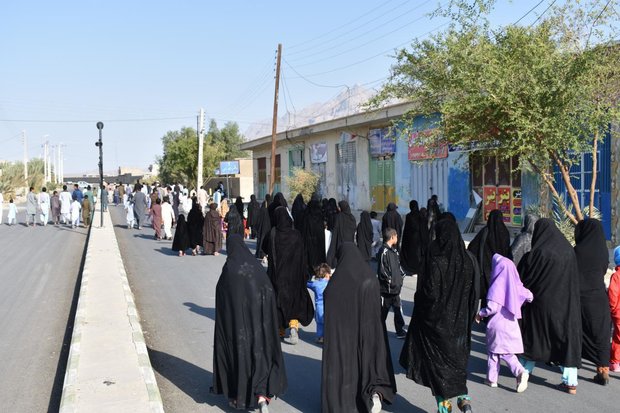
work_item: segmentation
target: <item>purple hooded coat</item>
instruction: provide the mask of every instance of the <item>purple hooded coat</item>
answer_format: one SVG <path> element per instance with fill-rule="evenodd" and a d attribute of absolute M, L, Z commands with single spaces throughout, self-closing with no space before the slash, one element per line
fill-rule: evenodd
<path fill-rule="evenodd" d="M 497 354 L 519 354 L 524 352 L 523 343 L 518 321 L 521 317 L 521 307 L 525 301 L 531 302 L 533 298 L 531 291 L 524 287 L 514 264 L 511 260 L 495 253 L 492 260 L 492 270 L 489 289 L 487 295 L 487 306 L 479 311 L 479 316 L 484 317 L 491 317 L 487 325 L 486 337 L 487 341 L 487 352 Z"/>

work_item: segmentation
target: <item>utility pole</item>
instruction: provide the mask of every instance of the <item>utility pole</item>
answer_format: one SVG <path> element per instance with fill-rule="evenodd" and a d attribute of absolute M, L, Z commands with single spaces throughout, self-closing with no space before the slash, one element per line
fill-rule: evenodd
<path fill-rule="evenodd" d="M 48 170 L 48 158 L 47 154 L 48 150 L 48 141 L 46 141 L 41 145 L 43 148 L 43 155 L 42 155 L 44 162 L 44 184 L 47 180 Z M 44 134 L 43 138 L 45 139 L 48 136 Z"/>
<path fill-rule="evenodd" d="M 61 143 L 59 145 L 59 155 L 58 153 L 59 161 L 59 182 L 61 185 L 64 181 L 64 157 L 62 153 L 62 148 L 66 146 Z"/>
<path fill-rule="evenodd" d="M 28 161 L 27 144 L 26 131 L 22 129 L 22 138 L 24 146 L 24 173 L 25 185 L 28 190 Z"/>
<path fill-rule="evenodd" d="M 197 186 L 196 190 L 200 189 L 203 185 L 203 154 L 204 140 L 205 118 L 205 113 L 203 108 L 201 108 L 197 121 L 198 152 L 197 177 Z"/>
<path fill-rule="evenodd" d="M 274 104 L 273 112 L 272 135 L 271 149 L 270 180 L 269 191 L 272 195 L 274 190 L 275 184 L 275 171 L 276 167 L 275 163 L 276 159 L 276 144 L 277 126 L 278 106 L 279 90 L 280 70 L 282 50 L 282 45 L 278 43 L 275 81 Z"/>

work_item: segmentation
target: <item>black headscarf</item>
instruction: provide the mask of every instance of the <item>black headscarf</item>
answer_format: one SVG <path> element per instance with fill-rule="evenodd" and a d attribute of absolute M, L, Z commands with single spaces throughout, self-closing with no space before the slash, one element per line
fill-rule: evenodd
<path fill-rule="evenodd" d="M 492 257 L 496 253 L 510 259 L 512 258 L 510 248 L 510 234 L 503 221 L 503 214 L 497 209 L 490 212 L 487 220 L 487 224 L 474 238 L 469 245 L 468 249 L 477 259 L 482 272 L 480 290 L 480 295 L 482 299 L 482 305 L 486 306 L 486 297 L 489 286 L 492 266 Z"/>
<path fill-rule="evenodd" d="M 281 192 L 277 192 L 279 193 L 276 193 L 271 202 L 268 206 L 269 217 L 271 224 L 272 228 L 275 224 L 274 215 L 275 209 L 281 206 L 286 207 L 288 206 L 285 198 Z"/>
<path fill-rule="evenodd" d="M 188 214 L 187 223 L 191 248 L 202 245 L 203 241 L 203 235 L 202 233 L 204 225 L 204 218 L 202 212 L 201 206 L 195 201 L 193 201 L 192 208 Z"/>
<path fill-rule="evenodd" d="M 604 281 L 609 262 L 608 257 L 608 251 L 602 224 L 598 220 L 592 218 L 579 222 L 575 229 L 575 237 L 576 245 L 574 249 L 576 255 L 580 278 L 580 294 L 583 336 L 582 349 L 582 357 L 593 362 L 596 366 L 605 367 L 609 365 L 610 358 L 611 320 L 609 302 Z"/>
<path fill-rule="evenodd" d="M 303 197 L 300 192 L 295 198 L 292 207 L 291 212 L 294 222 L 294 227 L 298 230 L 303 233 L 304 221 L 303 223 L 304 214 L 304 210 L 307 208 L 304 202 Z"/>
<path fill-rule="evenodd" d="M 307 252 L 308 270 L 309 274 L 313 274 L 316 266 L 326 262 L 325 243 L 325 236 L 323 216 L 320 202 L 318 197 L 313 196 L 304 212 L 304 230 L 302 233 L 305 246 Z"/>
<path fill-rule="evenodd" d="M 471 343 L 471 329 L 476 310 L 477 299 L 475 286 L 477 268 L 473 258 L 465 249 L 457 224 L 450 219 L 441 219 L 435 225 L 436 239 L 430 244 L 426 262 L 426 268 L 418 282 L 414 300 L 415 304 L 408 334 L 400 356 L 400 364 L 406 371 L 407 377 L 422 385 L 431 388 L 433 395 L 448 399 L 468 393 L 466 382 L 468 361 Z"/>
<path fill-rule="evenodd" d="M 293 228 L 293 222 L 286 207 L 278 207 L 274 212 L 274 220 L 271 231 L 265 241 L 263 250 L 268 254 L 268 274 L 274 286 L 276 293 L 280 327 L 287 328 L 290 320 L 297 319 L 303 326 L 307 326 L 312 320 L 314 316 L 313 304 L 306 285 L 309 278 L 307 271 L 306 254 L 301 234 Z"/>
<path fill-rule="evenodd" d="M 567 367 L 580 367 L 582 346 L 581 310 L 579 293 L 579 275 L 575 253 L 570 244 L 551 220 L 544 217 L 536 222 L 532 242 L 532 249 L 522 259 L 518 267 L 524 286 L 533 293 L 534 299 L 532 303 L 525 305 L 522 311 L 521 327 L 524 347 L 524 355 L 527 359 L 547 363 L 551 363 Z"/>
<path fill-rule="evenodd" d="M 352 215 L 350 207 L 347 201 L 343 200 L 339 202 L 340 212 L 336 215 L 335 222 L 330 245 L 327 254 L 327 262 L 333 269 L 337 263 L 336 254 L 341 245 L 345 242 L 354 242 L 355 234 L 357 226 L 355 217 Z"/>
<path fill-rule="evenodd" d="M 369 212 L 363 211 L 360 217 L 360 221 L 357 227 L 356 238 L 356 242 L 362 256 L 366 261 L 370 261 L 372 257 L 372 253 L 373 231 L 372 224 Z"/>
<path fill-rule="evenodd" d="M 335 226 L 336 217 L 338 214 L 338 208 L 336 200 L 334 198 L 330 198 L 328 201 L 325 212 L 325 220 L 327 224 L 327 229 L 332 232 Z"/>
<path fill-rule="evenodd" d="M 402 218 L 398 212 L 397 207 L 395 203 L 389 203 L 387 207 L 386 211 L 382 218 L 382 233 L 384 233 L 386 228 L 391 228 L 396 230 L 398 237 L 398 246 L 400 246 L 402 234 L 403 227 L 403 223 Z"/>
<path fill-rule="evenodd" d="M 244 238 L 245 231 L 242 218 L 238 212 L 238 208 L 232 207 L 234 208 L 230 208 L 224 219 L 224 221 L 228 224 L 227 233 L 227 237 L 233 234 L 237 234 Z"/>
<path fill-rule="evenodd" d="M 435 225 L 438 220 L 441 213 L 436 199 L 430 198 L 427 202 L 427 221 L 426 225 L 429 233 L 429 241 L 433 241 L 435 238 Z"/>
<path fill-rule="evenodd" d="M 325 321 L 324 330 L 324 346 L 322 362 L 322 412 L 370 412 L 372 394 L 376 392 L 381 393 L 384 402 L 391 404 L 395 396 L 396 386 L 385 326 L 381 317 L 381 300 L 379 283 L 370 266 L 360 264 L 363 258 L 355 244 L 348 242 L 342 245 L 338 252 L 338 265 L 324 292 Z"/>
<path fill-rule="evenodd" d="M 422 257 L 422 238 L 420 224 L 420 220 L 421 220 L 417 201 L 411 199 L 410 204 L 410 212 L 406 215 L 401 246 L 401 264 L 404 269 L 414 274 L 418 274 L 421 269 L 420 265 Z"/>
<path fill-rule="evenodd" d="M 235 205 L 236 209 L 239 214 L 239 215 L 243 220 L 244 214 L 244 204 L 241 196 L 238 196 L 235 201 Z"/>
<path fill-rule="evenodd" d="M 525 254 L 531 250 L 532 234 L 533 236 L 534 228 L 535 224 L 539 218 L 535 215 L 531 214 L 526 215 L 524 220 L 524 224 L 520 233 L 513 242 L 511 246 L 511 252 L 514 263 L 518 266 L 519 263 Z"/>
<path fill-rule="evenodd" d="M 187 224 L 184 215 L 180 214 L 176 223 L 176 227 L 172 245 L 172 251 L 184 251 L 190 248 L 190 241 Z"/>
<path fill-rule="evenodd" d="M 251 409 L 256 407 L 258 395 L 278 396 L 283 394 L 288 386 L 278 331 L 278 319 L 275 295 L 272 285 L 263 268 L 252 255 L 240 236 L 232 235 L 227 238 L 227 258 L 216 287 L 216 312 L 213 357 L 213 392 L 217 394 L 225 394 L 229 400 L 234 400 L 238 408 Z"/>

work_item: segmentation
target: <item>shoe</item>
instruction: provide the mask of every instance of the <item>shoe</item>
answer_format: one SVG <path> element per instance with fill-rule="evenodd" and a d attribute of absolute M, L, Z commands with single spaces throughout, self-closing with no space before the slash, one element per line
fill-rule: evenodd
<path fill-rule="evenodd" d="M 485 384 L 492 388 L 497 388 L 498 386 L 497 382 L 493 382 L 486 380 L 485 379 Z"/>
<path fill-rule="evenodd" d="M 399 339 L 405 339 L 407 335 L 407 331 L 405 330 L 403 330 L 403 331 L 396 334 L 396 337 Z"/>
<path fill-rule="evenodd" d="M 611 363 L 609 367 L 609 371 L 612 372 L 620 372 L 620 363 Z"/>
<path fill-rule="evenodd" d="M 371 413 L 379 413 L 383 410 L 382 409 L 381 399 L 378 393 L 374 393 L 372 396 L 372 402 Z"/>
<path fill-rule="evenodd" d="M 457 402 L 458 408 L 459 408 L 461 412 L 467 412 L 472 413 L 473 411 L 472 409 L 470 400 L 466 399 L 459 399 Z"/>
<path fill-rule="evenodd" d="M 259 411 L 261 413 L 269 413 L 268 404 L 266 401 L 261 401 L 258 403 Z"/>
<path fill-rule="evenodd" d="M 597 367 L 597 374 L 594 376 L 593 381 L 598 384 L 603 386 L 608 384 L 609 382 L 609 367 Z"/>
<path fill-rule="evenodd" d="M 517 378 L 517 385 L 516 389 L 517 393 L 522 393 L 528 388 L 529 373 L 526 369 Z"/>
<path fill-rule="evenodd" d="M 562 382 L 557 387 L 559 390 L 572 395 L 576 395 L 577 391 L 577 386 L 572 386 Z"/>
<path fill-rule="evenodd" d="M 298 334 L 298 332 L 296 328 L 291 328 L 290 330 L 290 334 L 289 338 L 290 344 L 295 345 L 297 344 L 299 339 Z"/>
<path fill-rule="evenodd" d="M 322 337 L 318 337 L 316 341 L 317 344 L 324 344 L 324 338 Z"/>

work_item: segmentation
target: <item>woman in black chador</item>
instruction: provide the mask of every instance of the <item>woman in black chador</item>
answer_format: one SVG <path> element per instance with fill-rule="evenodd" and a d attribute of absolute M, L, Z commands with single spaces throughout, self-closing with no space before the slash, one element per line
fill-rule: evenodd
<path fill-rule="evenodd" d="M 309 278 L 307 272 L 306 255 L 301 235 L 293 226 L 293 222 L 286 207 L 278 207 L 274 212 L 274 219 L 273 226 L 263 245 L 263 249 L 268 256 L 268 274 L 275 289 L 279 319 L 280 334 L 283 338 L 286 327 L 290 329 L 290 343 L 295 345 L 298 341 L 298 332 L 299 324 L 307 327 L 314 317 L 314 307 L 306 285 Z"/>
<path fill-rule="evenodd" d="M 304 213 L 306 206 L 304 202 L 303 196 L 300 192 L 295 198 L 293 202 L 291 212 L 294 222 L 294 228 L 303 233 L 304 227 Z"/>
<path fill-rule="evenodd" d="M 502 212 L 496 209 L 490 212 L 487 220 L 487 224 L 482 230 L 481 229 L 468 246 L 468 250 L 475 256 L 482 273 L 480 287 L 480 296 L 482 300 L 482 307 L 486 306 L 486 295 L 489 287 L 493 255 L 497 253 L 507 258 L 512 259 L 510 244 L 510 234 L 503 221 L 503 217 Z"/>
<path fill-rule="evenodd" d="M 255 258 L 263 259 L 265 255 L 262 248 L 265 239 L 269 233 L 271 229 L 271 224 L 269 215 L 268 208 L 271 202 L 271 196 L 266 193 L 265 198 L 258 211 L 256 221 L 254 225 L 256 233 L 256 245 Z"/>
<path fill-rule="evenodd" d="M 237 234 L 244 238 L 245 231 L 243 223 L 243 217 L 238 213 L 238 208 L 234 207 L 230 208 L 228 212 L 224 218 L 224 220 L 227 224 L 227 237 L 233 234 Z"/>
<path fill-rule="evenodd" d="M 413 274 L 419 274 L 422 256 L 422 238 L 420 225 L 421 219 L 417 201 L 415 200 L 411 200 L 409 205 L 410 207 L 410 211 L 406 216 L 402 237 L 401 250 L 401 266 L 407 271 Z"/>
<path fill-rule="evenodd" d="M 581 365 L 582 347 L 582 336 L 579 275 L 575 251 L 551 219 L 543 218 L 536 222 L 532 242 L 532 250 L 521 259 L 518 268 L 524 287 L 530 290 L 534 297 L 533 303 L 523 306 L 521 324 L 524 352 L 521 363 L 531 375 L 535 362 L 540 362 L 562 366 L 563 375 L 560 389 L 571 394 L 576 394 L 578 369 Z"/>
<path fill-rule="evenodd" d="M 361 254 L 365 261 L 370 261 L 372 257 L 372 251 L 373 231 L 371 219 L 369 211 L 363 211 L 360 216 L 360 221 L 357 227 L 356 236 L 356 242 Z"/>
<path fill-rule="evenodd" d="M 382 236 L 386 228 L 392 228 L 396 230 L 398 238 L 397 248 L 400 249 L 403 226 L 403 222 L 401 217 L 397 210 L 398 206 L 394 203 L 389 203 L 387 207 L 386 211 L 382 218 Z"/>
<path fill-rule="evenodd" d="M 338 265 L 324 292 L 324 346 L 322 362 L 322 413 L 345 412 L 380 412 L 382 401 L 391 405 L 396 393 L 396 387 L 387 335 L 381 315 L 381 301 L 379 281 L 369 265 L 359 265 L 363 259 L 356 245 L 351 242 L 345 242 L 338 251 Z"/>
<path fill-rule="evenodd" d="M 425 264 L 426 268 L 419 277 L 414 300 L 414 308 L 409 330 L 400 357 L 400 364 L 406 371 L 406 376 L 417 383 L 430 388 L 436 399 L 439 413 L 447 413 L 451 411 L 451 399 L 458 396 L 458 405 L 462 412 L 472 412 L 467 387 L 467 367 L 471 344 L 471 330 L 477 308 L 476 283 L 478 270 L 473 257 L 466 250 L 457 225 L 451 218 L 438 219 L 435 225 L 435 239 L 429 246 Z"/>
<path fill-rule="evenodd" d="M 284 196 L 280 191 L 273 196 L 273 200 L 269 203 L 268 207 L 269 217 L 271 223 L 271 227 L 275 226 L 275 222 L 274 215 L 276 208 L 281 207 L 289 208 L 287 202 Z"/>
<path fill-rule="evenodd" d="M 232 407 L 242 409 L 260 408 L 261 413 L 268 412 L 267 408 L 270 398 L 283 395 L 287 387 L 287 379 L 278 332 L 278 319 L 275 294 L 272 285 L 263 268 L 256 260 L 245 244 L 241 236 L 235 234 L 227 238 L 227 259 L 216 287 L 216 311 L 213 358 L 213 393 L 226 395 Z"/>
<path fill-rule="evenodd" d="M 172 250 L 179 253 L 179 256 L 184 256 L 186 250 L 190 248 L 190 241 L 188 229 L 184 214 L 180 214 L 176 223 L 176 227 L 173 240 L 172 246 Z"/>
<path fill-rule="evenodd" d="M 321 264 L 326 262 L 325 243 L 325 235 L 323 215 L 320 201 L 318 195 L 313 195 L 304 212 L 304 229 L 302 234 L 307 254 L 308 274 L 314 274 L 314 269 Z"/>
<path fill-rule="evenodd" d="M 202 213 L 202 209 L 195 196 L 192 201 L 192 208 L 189 213 L 187 219 L 187 223 L 190 242 L 190 246 L 192 249 L 192 255 L 197 255 L 200 251 L 200 247 L 203 242 L 203 238 L 204 218 Z"/>
<path fill-rule="evenodd" d="M 592 218 L 579 222 L 575 229 L 575 238 L 576 244 L 574 248 L 580 275 L 580 296 L 583 334 L 582 349 L 582 357 L 594 363 L 597 368 L 597 373 L 593 380 L 598 384 L 605 385 L 609 383 L 609 371 L 611 328 L 611 320 L 609 302 L 604 281 L 608 266 L 608 252 L 604 232 L 600 221 Z"/>
<path fill-rule="evenodd" d="M 341 245 L 345 242 L 354 242 L 357 226 L 355 217 L 352 215 L 350 207 L 347 201 L 343 200 L 338 203 L 340 211 L 336 216 L 330 245 L 327 254 L 327 263 L 334 269 L 337 263 L 336 254 Z"/>

